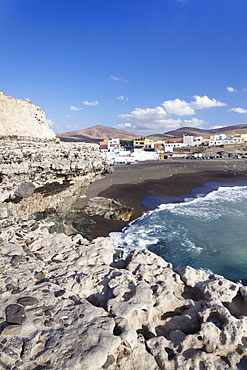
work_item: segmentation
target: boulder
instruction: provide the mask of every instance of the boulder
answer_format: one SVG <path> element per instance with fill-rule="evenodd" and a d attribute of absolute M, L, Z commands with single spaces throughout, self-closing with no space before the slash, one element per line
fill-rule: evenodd
<path fill-rule="evenodd" d="M 134 212 L 134 210 L 123 205 L 119 202 L 113 199 L 106 198 L 102 197 L 93 197 L 95 198 L 91 198 L 88 200 L 88 204 L 83 210 L 83 211 L 91 216 L 98 215 L 105 217 L 107 219 L 119 220 L 124 221 L 129 221 Z"/>

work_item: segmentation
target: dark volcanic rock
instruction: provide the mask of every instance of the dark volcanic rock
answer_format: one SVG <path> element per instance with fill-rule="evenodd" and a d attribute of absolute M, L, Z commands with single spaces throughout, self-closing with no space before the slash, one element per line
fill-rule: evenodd
<path fill-rule="evenodd" d="M 22 324 L 25 322 L 26 318 L 25 311 L 24 307 L 21 306 L 17 304 L 10 304 L 12 305 L 7 306 L 5 311 L 6 313 L 6 322 L 9 324 Z"/>
<path fill-rule="evenodd" d="M 124 221 L 129 221 L 134 212 L 134 210 L 130 208 L 129 208 L 117 201 L 113 199 L 110 199 L 102 197 L 95 197 L 89 199 L 88 204 L 82 211 L 92 216 L 95 215 L 103 216 L 107 219 L 119 220 Z"/>

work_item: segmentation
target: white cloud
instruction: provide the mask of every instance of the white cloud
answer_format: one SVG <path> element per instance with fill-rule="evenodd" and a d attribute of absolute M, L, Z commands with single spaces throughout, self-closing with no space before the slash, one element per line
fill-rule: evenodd
<path fill-rule="evenodd" d="M 121 96 L 119 96 L 115 99 L 125 101 L 129 101 L 129 98 L 127 97 Z"/>
<path fill-rule="evenodd" d="M 113 76 L 112 74 L 111 78 L 113 81 L 117 81 L 128 82 L 128 80 L 120 78 L 116 76 Z"/>
<path fill-rule="evenodd" d="M 75 118 L 75 116 L 65 115 L 66 118 L 71 118 L 69 119 Z"/>
<path fill-rule="evenodd" d="M 99 104 L 99 102 L 97 101 L 90 102 L 88 101 L 84 101 L 82 102 L 84 105 L 91 106 L 98 106 Z"/>
<path fill-rule="evenodd" d="M 181 120 L 177 118 L 177 119 L 172 118 L 171 116 L 167 114 L 165 110 L 160 106 L 154 108 L 145 108 L 147 109 L 136 108 L 129 114 L 122 114 L 118 116 L 125 120 L 125 123 L 117 126 L 119 127 L 136 131 L 149 132 L 160 131 L 164 131 L 170 129 L 175 129 L 179 127 Z"/>
<path fill-rule="evenodd" d="M 217 129 L 225 127 L 226 126 L 222 126 L 218 125 L 219 126 L 215 125 L 217 126 L 211 126 L 210 129 Z"/>
<path fill-rule="evenodd" d="M 198 96 L 194 96 L 194 101 L 189 102 L 179 99 L 164 101 L 163 105 L 153 108 L 145 108 L 147 109 L 135 108 L 130 114 L 122 114 L 118 116 L 126 121 L 124 123 L 117 126 L 123 129 L 127 129 L 133 131 L 137 131 L 149 133 L 157 132 L 164 132 L 178 128 L 182 126 L 201 127 L 206 121 L 198 119 L 194 117 L 192 119 L 182 120 L 177 116 L 195 115 L 197 109 L 225 106 L 226 104 L 215 99 L 211 99 L 207 96 Z"/>
<path fill-rule="evenodd" d="M 74 129 L 78 128 L 78 125 L 72 125 L 74 126 L 70 125 L 67 125 L 66 128 L 71 129 L 72 128 L 76 128 Z"/>
<path fill-rule="evenodd" d="M 173 100 L 170 100 L 166 101 L 162 104 L 165 108 L 167 113 L 171 114 L 180 115 L 193 115 L 195 114 L 195 110 L 190 107 L 190 104 L 183 100 L 177 99 Z"/>
<path fill-rule="evenodd" d="M 215 107 L 225 106 L 228 105 L 224 103 L 216 100 L 217 99 L 210 99 L 208 96 L 204 95 L 205 96 L 192 96 L 195 98 L 195 102 L 191 102 L 189 106 L 195 109 L 201 109 Z"/>
<path fill-rule="evenodd" d="M 194 117 L 190 120 L 184 120 L 183 122 L 185 126 L 194 127 L 199 127 L 204 124 L 206 123 L 206 121 L 198 119 Z"/>
<path fill-rule="evenodd" d="M 69 110 L 70 109 L 72 111 L 79 111 L 84 109 L 82 108 L 78 108 L 74 106 L 70 106 Z"/>
<path fill-rule="evenodd" d="M 225 106 L 226 104 L 218 101 L 215 99 L 210 99 L 208 96 L 204 95 L 205 96 L 194 96 L 195 101 L 192 101 L 189 103 L 184 100 L 177 99 L 164 101 L 164 103 L 162 104 L 165 108 L 167 113 L 181 116 L 188 115 L 194 115 L 196 109 L 201 109 L 214 107 Z"/>
<path fill-rule="evenodd" d="M 245 113 L 246 115 L 247 111 L 247 110 L 239 107 L 237 108 L 233 108 L 227 111 L 229 112 L 233 111 L 234 112 L 241 113 L 239 114 L 244 114 Z"/>
<path fill-rule="evenodd" d="M 228 86 L 226 88 L 228 92 L 236 92 L 237 90 L 232 87 Z"/>

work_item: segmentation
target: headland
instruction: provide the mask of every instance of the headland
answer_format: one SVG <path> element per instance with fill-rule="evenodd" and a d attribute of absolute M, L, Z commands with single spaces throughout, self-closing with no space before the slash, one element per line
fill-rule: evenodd
<path fill-rule="evenodd" d="M 155 163 L 116 168 L 114 175 L 104 176 L 110 169 L 96 146 L 83 144 L 63 144 L 53 139 L 42 112 L 32 115 L 38 109 L 29 102 L 19 102 L 2 95 L 0 101 L 3 115 L 9 113 L 13 104 L 15 115 L 9 128 L 8 117 L 4 116 L 4 128 L 1 139 L 0 174 L 0 343 L 1 352 L 0 368 L 12 370 L 136 370 L 245 369 L 247 362 L 247 288 L 241 284 L 232 282 L 221 276 L 188 267 L 174 270 L 171 264 L 147 250 L 132 250 L 127 259 L 122 258 L 122 249 L 112 245 L 106 238 L 96 238 L 91 241 L 79 231 L 82 221 L 76 215 L 74 204 L 95 195 L 108 194 L 128 203 L 123 212 L 115 200 L 107 204 L 121 219 L 130 213 L 128 207 L 135 208 L 132 217 L 138 217 L 144 209 L 138 206 L 140 199 L 160 188 L 164 194 L 179 194 L 212 179 L 227 179 L 246 174 L 246 161 L 198 163 Z M 30 131 L 16 135 L 15 126 L 19 129 L 23 124 L 23 114 L 28 111 L 28 125 L 33 128 L 33 138 L 26 137 Z"/>

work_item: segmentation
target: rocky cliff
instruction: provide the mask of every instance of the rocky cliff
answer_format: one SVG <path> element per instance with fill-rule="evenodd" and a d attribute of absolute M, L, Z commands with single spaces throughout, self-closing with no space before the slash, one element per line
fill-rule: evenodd
<path fill-rule="evenodd" d="M 73 222 L 68 222 L 68 213 L 72 212 L 71 207 L 78 196 L 83 195 L 88 184 L 103 175 L 109 168 L 96 145 L 76 144 L 64 144 L 53 141 L 24 139 L 22 134 L 22 140 L 13 137 L 1 139 L 0 172 L 0 355 L 0 368 L 12 370 L 103 370 L 156 370 L 195 370 L 247 369 L 247 288 L 241 284 L 228 281 L 222 277 L 187 267 L 177 270 L 161 258 L 146 250 L 134 250 L 123 260 L 121 248 L 112 246 L 107 239 L 99 238 L 90 242 L 76 231 L 77 219 L 73 217 Z M 41 219 L 54 214 L 61 218 L 62 227 L 70 236 L 58 231 L 57 219 L 48 222 Z M 88 212 L 95 212 L 95 206 L 91 204 Z"/>
<path fill-rule="evenodd" d="M 5 139 L 0 140 L 1 147 L 5 149 L 0 152 L 0 201 L 7 205 L 7 209 L 2 207 L 2 212 L 12 214 L 17 219 L 27 219 L 31 217 L 45 218 L 48 217 L 57 220 L 55 230 L 69 233 L 82 232 L 86 232 L 90 220 L 83 226 L 84 220 L 80 217 L 71 209 L 78 198 L 84 194 L 87 187 L 94 180 L 101 177 L 105 172 L 109 171 L 109 166 L 99 151 L 99 147 L 95 144 L 50 142 L 43 141 L 23 140 Z"/>
<path fill-rule="evenodd" d="M 54 140 L 56 136 L 54 132 L 48 126 L 45 113 L 41 108 L 33 104 L 29 99 L 23 100 L 14 98 L 6 95 L 2 92 L 0 92 L 0 136 L 4 136 L 11 137 L 20 136 Z"/>

